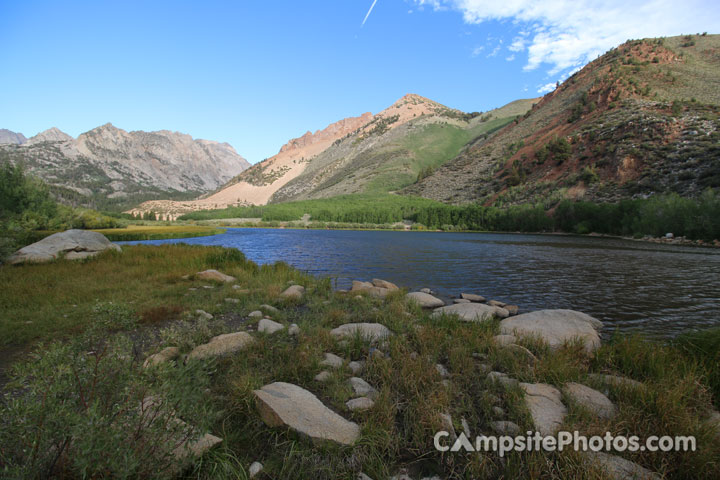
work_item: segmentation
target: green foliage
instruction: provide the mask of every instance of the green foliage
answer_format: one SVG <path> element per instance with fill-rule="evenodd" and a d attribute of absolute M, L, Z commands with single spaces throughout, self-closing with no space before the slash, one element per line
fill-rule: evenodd
<path fill-rule="evenodd" d="M 0 463 L 4 469 L 3 474 L 11 478 L 46 478 L 50 477 L 93 478 L 170 478 L 182 468 L 191 457 L 181 460 L 175 459 L 174 450 L 197 438 L 211 420 L 204 391 L 209 385 L 209 377 L 203 364 L 193 362 L 175 367 L 145 370 L 133 354 L 133 345 L 126 336 L 118 335 L 108 338 L 98 331 L 66 343 L 57 342 L 40 348 L 29 359 L 14 366 L 6 400 L 0 407 Z M 178 422 L 180 417 L 199 429 L 189 427 L 188 423 Z"/>

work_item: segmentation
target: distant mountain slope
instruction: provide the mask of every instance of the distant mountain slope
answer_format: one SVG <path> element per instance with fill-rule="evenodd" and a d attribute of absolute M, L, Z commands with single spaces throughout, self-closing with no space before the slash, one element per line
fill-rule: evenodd
<path fill-rule="evenodd" d="M 194 139 L 188 135 L 169 131 L 147 132 L 138 131 L 128 132 L 107 124 L 82 134 L 76 140 L 54 127 L 31 138 L 23 145 L 0 145 L 0 161 L 7 160 L 25 165 L 29 172 L 38 176 L 50 184 L 57 196 L 70 203 L 101 208 L 126 208 L 151 198 L 191 198 L 214 189 L 248 167 L 249 163 L 228 144 Z"/>
<path fill-rule="evenodd" d="M 527 111 L 534 100 L 522 100 L 483 115 L 478 113 L 467 114 L 414 94 L 408 94 L 383 111 L 375 115 L 368 113 L 336 122 L 325 129 L 292 140 L 282 147 L 278 154 L 255 165 L 239 175 L 216 192 L 194 201 L 149 201 L 134 209 L 134 213 L 149 211 L 167 213 L 174 217 L 190 211 L 223 208 L 232 205 L 262 205 L 271 202 L 327 197 L 350 193 L 383 193 L 396 190 L 415 182 L 421 172 L 425 172 L 455 157 L 467 142 L 480 137 L 485 137 Z"/>
<path fill-rule="evenodd" d="M 689 36 L 629 41 L 592 62 L 546 96 L 519 121 L 505 128 L 491 139 L 477 141 L 455 158 L 402 192 L 452 203 L 477 202 L 503 204 L 543 201 L 548 205 L 561 198 L 583 198 L 598 201 L 613 201 L 623 198 L 669 192 L 692 196 L 709 187 L 720 187 L 720 36 L 716 35 Z"/>
<path fill-rule="evenodd" d="M 22 133 L 18 133 L 5 129 L 0 129 L 0 144 L 22 144 L 27 141 L 26 137 Z"/>

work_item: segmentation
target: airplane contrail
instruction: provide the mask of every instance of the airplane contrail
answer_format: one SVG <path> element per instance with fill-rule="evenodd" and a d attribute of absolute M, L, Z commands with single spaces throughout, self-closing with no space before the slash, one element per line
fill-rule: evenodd
<path fill-rule="evenodd" d="M 361 28 L 365 24 L 374 7 L 377 2 L 377 0 L 374 0 L 363 21 L 361 25 Z"/>

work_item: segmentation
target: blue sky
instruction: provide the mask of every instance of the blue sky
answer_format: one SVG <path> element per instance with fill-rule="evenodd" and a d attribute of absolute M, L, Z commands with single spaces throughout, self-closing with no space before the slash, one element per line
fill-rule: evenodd
<path fill-rule="evenodd" d="M 435 0 L 205 1 L 44 2 L 0 0 L 0 43 L 4 55 L 0 68 L 0 126 L 30 136 L 53 125 L 74 136 L 108 122 L 127 130 L 174 130 L 200 138 L 228 142 L 253 163 L 275 154 L 285 141 L 343 118 L 382 110 L 406 93 L 416 93 L 463 111 L 485 111 L 516 99 L 537 96 L 597 55 L 629 38 L 701 32 L 720 33 L 720 5 L 710 1 L 560 0 L 543 1 Z"/>

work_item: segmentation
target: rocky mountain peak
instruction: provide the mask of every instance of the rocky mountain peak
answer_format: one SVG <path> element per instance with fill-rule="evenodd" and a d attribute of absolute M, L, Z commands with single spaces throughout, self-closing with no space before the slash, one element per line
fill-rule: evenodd
<path fill-rule="evenodd" d="M 350 117 L 331 124 L 324 129 L 314 132 L 308 131 L 300 137 L 292 139 L 287 143 L 281 147 L 279 153 L 287 152 L 292 150 L 299 149 L 321 142 L 332 141 L 356 130 L 371 121 L 373 117 L 372 113 L 367 112 L 357 117 Z"/>
<path fill-rule="evenodd" d="M 19 145 L 24 144 L 27 140 L 25 136 L 21 133 L 14 132 L 10 130 L 6 129 L 0 129 L 0 144 L 15 144 Z"/>
<path fill-rule="evenodd" d="M 70 141 L 74 140 L 73 137 L 63 132 L 55 127 L 51 127 L 51 128 L 39 133 L 28 140 L 27 144 L 34 144 L 44 142 L 59 142 Z"/>

